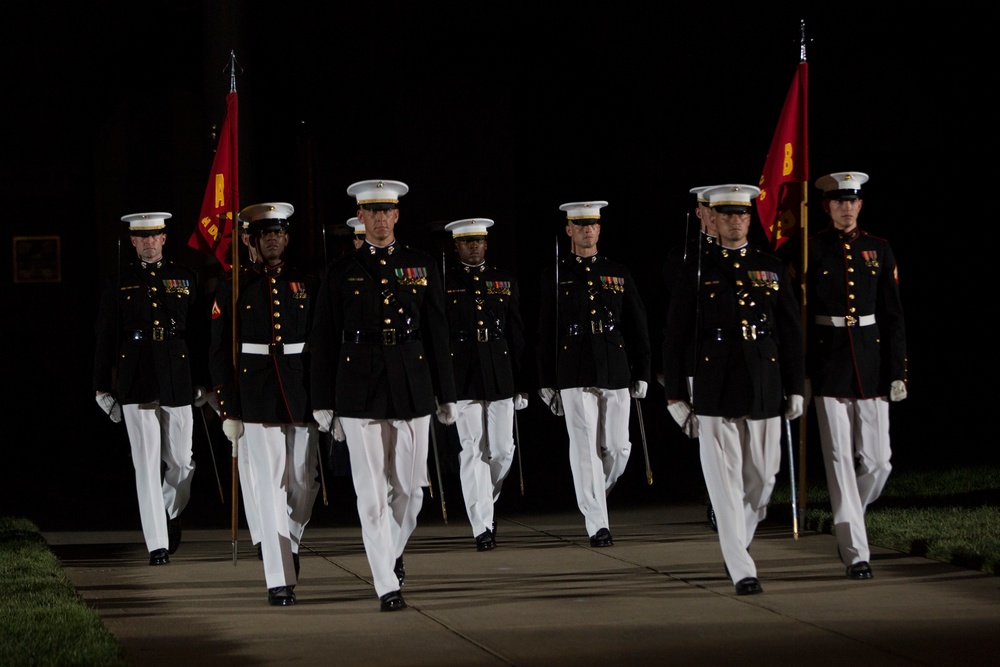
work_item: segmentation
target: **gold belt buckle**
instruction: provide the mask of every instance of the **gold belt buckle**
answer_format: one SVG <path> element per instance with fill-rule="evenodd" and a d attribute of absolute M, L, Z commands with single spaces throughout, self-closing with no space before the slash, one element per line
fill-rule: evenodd
<path fill-rule="evenodd" d="M 484 343 L 489 342 L 489 330 L 484 328 L 476 328 L 476 336 L 477 342 Z"/>
<path fill-rule="evenodd" d="M 388 346 L 392 346 L 397 344 L 397 333 L 395 329 L 383 329 L 382 332 L 382 344 Z"/>
<path fill-rule="evenodd" d="M 152 341 L 164 341 L 164 327 L 152 327 Z"/>
<path fill-rule="evenodd" d="M 856 325 L 858 321 L 856 317 L 851 315 L 845 316 L 845 323 L 847 327 L 852 327 Z"/>
<path fill-rule="evenodd" d="M 603 325 L 602 321 L 591 321 L 591 334 L 603 334 Z"/>

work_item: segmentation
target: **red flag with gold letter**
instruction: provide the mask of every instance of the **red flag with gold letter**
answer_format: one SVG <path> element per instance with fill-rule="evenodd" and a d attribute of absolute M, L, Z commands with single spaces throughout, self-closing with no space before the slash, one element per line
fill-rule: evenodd
<path fill-rule="evenodd" d="M 227 271 L 231 268 L 230 256 L 234 222 L 239 209 L 238 166 L 238 100 L 236 91 L 232 90 L 226 97 L 226 115 L 221 129 L 217 148 L 197 225 L 189 240 L 188 245 L 198 250 L 215 256 Z"/>
<path fill-rule="evenodd" d="M 803 194 L 800 184 L 808 182 L 808 110 L 807 106 L 808 88 L 808 63 L 803 59 L 798 65 L 785 101 L 767 157 L 760 181 L 761 192 L 757 201 L 757 210 L 766 235 L 773 250 L 777 250 L 786 240 L 799 233 L 801 226 L 800 214 Z"/>

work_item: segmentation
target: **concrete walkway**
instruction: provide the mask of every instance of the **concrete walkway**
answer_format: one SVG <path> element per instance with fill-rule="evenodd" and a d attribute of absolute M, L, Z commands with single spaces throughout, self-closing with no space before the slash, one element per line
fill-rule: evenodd
<path fill-rule="evenodd" d="M 407 580 L 403 590 L 409 609 L 381 614 L 357 526 L 309 526 L 304 540 L 297 605 L 281 609 L 267 605 L 262 567 L 245 531 L 240 533 L 238 560 L 234 566 L 230 530 L 185 530 L 183 543 L 169 565 L 150 568 L 140 532 L 49 532 L 44 534 L 80 594 L 124 645 L 130 664 L 143 666 L 240 665 L 391 665 L 432 667 L 490 665 L 622 665 L 634 664 L 775 666 L 786 665 L 996 665 L 1000 651 L 1000 577 L 882 549 L 873 551 L 874 580 L 856 582 L 845 577 L 832 535 L 804 532 L 794 539 L 789 526 L 762 525 L 752 547 L 764 593 L 738 598 L 724 573 L 717 537 L 706 525 L 704 505 L 684 505 L 622 509 L 611 506 L 613 548 L 591 549 L 580 516 L 574 513 L 502 516 L 498 524 L 498 549 L 479 554 L 465 520 L 422 520 L 406 553 Z"/>

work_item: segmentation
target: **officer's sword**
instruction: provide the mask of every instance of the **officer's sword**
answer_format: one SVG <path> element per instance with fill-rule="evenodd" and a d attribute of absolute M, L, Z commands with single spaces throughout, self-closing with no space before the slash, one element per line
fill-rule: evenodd
<path fill-rule="evenodd" d="M 798 540 L 799 535 L 798 526 L 798 515 L 796 495 L 795 470 L 794 461 L 794 454 L 790 426 L 790 420 L 785 416 L 784 421 L 785 438 L 788 450 L 789 460 L 790 488 L 794 540 Z"/>
<path fill-rule="evenodd" d="M 327 489 L 325 480 L 324 465 L 322 453 L 322 448 L 318 447 L 317 451 L 319 463 L 319 474 L 320 478 L 323 502 L 324 507 L 328 506 L 328 500 Z M 327 243 L 326 226 L 324 222 L 321 226 L 324 266 L 324 272 L 329 265 L 327 254 Z M 319 438 L 318 435 L 316 441 L 319 446 Z M 332 440 L 332 431 L 330 435 Z"/>
<path fill-rule="evenodd" d="M 516 440 L 515 444 L 518 460 L 518 464 L 520 488 L 520 492 L 522 497 L 524 496 L 524 489 L 523 470 L 521 456 L 521 440 L 519 434 L 517 414 L 516 409 L 513 414 L 513 418 L 514 432 Z"/>
<path fill-rule="evenodd" d="M 686 211 L 685 226 L 684 243 L 683 250 L 683 254 L 682 261 L 686 262 L 687 260 L 689 237 L 689 228 L 690 210 Z M 699 231 L 700 234 L 700 228 Z"/>
<path fill-rule="evenodd" d="M 321 484 L 323 503 L 325 507 L 328 506 L 328 500 L 327 489 L 325 481 L 324 466 L 323 458 L 320 451 L 318 434 L 316 439 L 317 445 L 317 454 L 320 480 Z"/>
<path fill-rule="evenodd" d="M 198 408 L 193 408 L 201 416 L 201 420 L 203 424 L 206 436 L 206 440 L 209 447 L 214 470 L 217 481 L 220 497 L 220 501 L 225 505 L 224 494 L 222 487 L 221 480 L 214 454 L 214 450 L 209 430 L 202 406 Z"/>
<path fill-rule="evenodd" d="M 443 518 L 445 524 L 447 524 L 447 516 L 441 472 L 436 434 L 435 415 L 430 415 L 430 435 L 438 478 L 440 487 L 440 499 Z"/>
<path fill-rule="evenodd" d="M 436 426 L 434 423 L 435 416 L 431 415 L 430 430 L 436 462 L 438 456 L 435 430 Z M 446 268 L 445 252 L 442 248 L 442 291 L 447 295 L 445 278 Z M 427 473 L 428 479 L 428 489 L 430 497 L 434 498 L 434 488 L 431 478 L 428 463 L 428 469 Z M 444 504 L 444 500 L 442 496 L 442 512 L 445 516 Z M 438 465 L 438 479 L 441 480 L 439 464 Z"/>
<path fill-rule="evenodd" d="M 652 486 L 653 480 L 648 451 L 647 441 L 644 424 L 640 400 L 638 397 L 634 399 L 637 414 L 645 461 L 647 484 Z"/>

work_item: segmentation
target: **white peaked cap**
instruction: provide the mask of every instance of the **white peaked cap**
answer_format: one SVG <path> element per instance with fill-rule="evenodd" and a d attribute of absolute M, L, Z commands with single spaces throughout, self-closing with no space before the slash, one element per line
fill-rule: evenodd
<path fill-rule="evenodd" d="M 601 219 L 600 209 L 608 205 L 608 201 L 588 201 L 584 202 L 574 202 L 562 204 L 559 208 L 567 213 L 567 219 L 571 221 L 579 219 Z"/>
<path fill-rule="evenodd" d="M 444 226 L 444 230 L 451 231 L 454 238 L 471 237 L 484 237 L 488 234 L 487 228 L 494 225 L 494 221 L 486 218 L 471 218 L 454 221 L 449 223 Z"/>
<path fill-rule="evenodd" d="M 160 233 L 164 233 L 166 226 L 166 220 L 172 217 L 171 213 L 163 212 L 145 212 L 122 216 L 122 220 L 129 223 L 129 229 L 132 234 L 154 235 Z"/>

